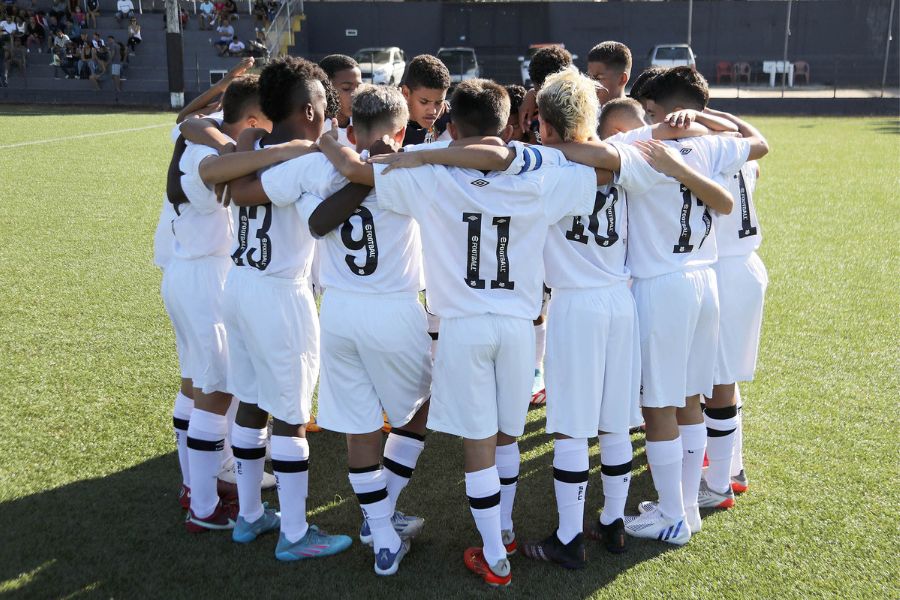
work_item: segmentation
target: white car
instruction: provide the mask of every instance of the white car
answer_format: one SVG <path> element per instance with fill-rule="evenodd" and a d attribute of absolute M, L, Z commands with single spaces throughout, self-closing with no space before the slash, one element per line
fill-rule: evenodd
<path fill-rule="evenodd" d="M 650 66 L 667 68 L 679 66 L 688 66 L 696 69 L 696 57 L 688 44 L 666 44 L 662 45 L 656 45 L 649 53 Z"/>
<path fill-rule="evenodd" d="M 530 61 L 536 52 L 544 48 L 558 46 L 565 49 L 565 45 L 562 43 L 542 43 L 540 44 L 530 44 L 528 51 L 527 56 L 519 56 L 518 59 L 520 66 L 521 75 L 524 87 L 530 88 L 532 84 L 529 72 Z M 576 60 L 579 57 L 576 55 L 572 55 L 572 61 Z"/>
<path fill-rule="evenodd" d="M 406 65 L 404 52 L 397 47 L 374 47 L 358 50 L 354 56 L 360 68 L 363 82 L 381 84 L 400 84 Z"/>
<path fill-rule="evenodd" d="M 480 77 L 480 67 L 477 61 L 475 50 L 470 47 L 454 47 L 450 48 L 440 48 L 437 53 L 437 58 L 443 62 L 448 69 L 450 73 L 451 84 L 456 84 L 466 80 L 475 79 Z"/>

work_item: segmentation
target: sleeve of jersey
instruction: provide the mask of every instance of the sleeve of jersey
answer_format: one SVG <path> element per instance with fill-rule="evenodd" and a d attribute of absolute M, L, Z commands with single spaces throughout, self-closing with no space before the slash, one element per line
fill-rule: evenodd
<path fill-rule="evenodd" d="M 383 173 L 386 165 L 374 164 L 374 173 L 376 194 L 379 207 L 396 213 L 413 216 L 416 206 L 425 202 L 428 196 L 420 187 L 418 180 L 425 177 L 426 170 L 431 170 L 429 165 L 413 168 L 404 168 L 394 169 L 386 175 Z"/>
<path fill-rule="evenodd" d="M 606 139 L 607 142 L 618 142 L 626 144 L 631 144 L 637 141 L 648 141 L 652 139 L 652 126 L 644 126 L 632 130 L 616 134 Z"/>
<path fill-rule="evenodd" d="M 202 213 L 211 213 L 220 205 L 210 193 L 210 189 L 205 184 L 199 174 L 199 167 L 203 160 L 211 156 L 218 156 L 217 152 L 212 148 L 200 145 L 189 145 L 185 151 L 180 162 L 179 167 L 184 174 L 181 178 L 182 187 L 193 208 Z"/>
<path fill-rule="evenodd" d="M 620 158 L 620 170 L 615 174 L 614 183 L 623 187 L 628 192 L 640 193 L 648 189 L 655 183 L 664 177 L 645 161 L 637 149 L 625 143 L 619 142 L 612 142 L 612 146 L 618 151 Z"/>
<path fill-rule="evenodd" d="M 737 173 L 748 160 L 750 151 L 750 144 L 746 139 L 724 136 L 708 136 L 707 139 L 711 142 L 713 172 L 721 175 L 725 177 L 730 177 Z"/>
<path fill-rule="evenodd" d="M 306 157 L 299 157 L 274 166 L 262 172 L 260 179 L 264 191 L 271 202 L 277 206 L 286 206 L 297 201 L 303 192 L 309 190 L 306 186 L 309 182 L 312 174 L 308 172 L 308 161 L 301 160 Z"/>
<path fill-rule="evenodd" d="M 325 200 L 318 195 L 311 193 L 304 193 L 295 205 L 297 211 L 304 223 L 308 223 L 311 216 L 315 209 Z"/>
<path fill-rule="evenodd" d="M 534 146 L 512 140 L 507 146 L 516 150 L 516 156 L 504 172 L 504 174 L 511 175 L 519 175 L 530 172 L 536 171 L 544 167 L 559 166 L 567 163 L 564 155 L 557 150 L 551 148 L 540 146 Z"/>
<path fill-rule="evenodd" d="M 567 216 L 587 215 L 592 213 L 596 194 L 596 174 L 594 169 L 580 164 L 570 163 L 568 165 L 545 169 L 544 188 L 543 194 L 544 202 L 544 211 L 549 223 L 555 223 Z"/>

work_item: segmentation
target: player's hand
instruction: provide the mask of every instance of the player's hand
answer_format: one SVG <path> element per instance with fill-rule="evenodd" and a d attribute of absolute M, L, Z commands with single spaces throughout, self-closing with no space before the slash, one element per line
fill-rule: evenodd
<path fill-rule="evenodd" d="M 220 147 L 218 150 L 219 154 L 222 155 L 231 153 L 235 152 L 236 148 L 236 144 L 233 142 L 228 142 Z"/>
<path fill-rule="evenodd" d="M 230 81 L 242 75 L 247 71 L 254 66 L 256 60 L 252 57 L 245 57 L 225 75 L 224 79 Z"/>
<path fill-rule="evenodd" d="M 688 129 L 697 117 L 697 111 L 690 109 L 683 109 L 669 114 L 666 116 L 665 121 L 668 125 L 674 128 Z"/>
<path fill-rule="evenodd" d="M 385 154 L 369 157 L 368 162 L 372 164 L 383 164 L 388 165 L 382 173 L 387 173 L 396 168 L 413 168 L 426 164 L 421 152 L 399 152 L 401 153 Z"/>
<path fill-rule="evenodd" d="M 519 124 L 522 131 L 527 133 L 531 131 L 531 123 L 537 116 L 537 112 L 536 91 L 532 88 L 527 91 L 520 106 L 518 115 L 519 117 Z"/>
<path fill-rule="evenodd" d="M 253 150 L 256 142 L 269 132 L 262 128 L 246 128 L 239 136 L 236 147 L 236 151 L 246 151 Z"/>
<path fill-rule="evenodd" d="M 230 186 L 226 183 L 220 183 L 216 184 L 214 189 L 216 196 L 216 201 L 226 207 L 230 205 L 231 201 L 231 197 Z"/>
<path fill-rule="evenodd" d="M 651 140 L 647 141 L 638 141 L 633 144 L 640 152 L 645 161 L 649 164 L 656 170 L 670 177 L 677 179 L 681 176 L 688 167 L 678 152 L 669 146 L 658 140 Z"/>
<path fill-rule="evenodd" d="M 323 133 L 319 139 L 322 140 L 328 138 L 336 142 L 338 141 L 338 124 L 337 119 L 330 119 L 331 123 L 331 128 L 327 131 Z"/>

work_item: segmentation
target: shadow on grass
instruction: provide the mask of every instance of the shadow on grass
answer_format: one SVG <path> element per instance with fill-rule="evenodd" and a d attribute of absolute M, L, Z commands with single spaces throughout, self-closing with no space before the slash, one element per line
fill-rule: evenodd
<path fill-rule="evenodd" d="M 882 119 L 868 125 L 869 129 L 877 133 L 892 135 L 900 135 L 900 120 L 896 119 Z"/>
<path fill-rule="evenodd" d="M 345 440 L 335 433 L 311 434 L 310 521 L 329 531 L 354 535 L 353 548 L 339 557 L 299 563 L 280 563 L 273 558 L 275 536 L 266 536 L 247 546 L 233 544 L 226 533 L 186 534 L 181 523 L 183 515 L 176 502 L 178 464 L 174 452 L 107 477 L 77 482 L 60 488 L 0 504 L 4 524 L 0 537 L 0 593 L 22 597 L 127 597 L 210 598 L 302 595 L 313 592 L 316 597 L 476 597 L 488 591 L 461 563 L 462 550 L 479 541 L 466 501 L 460 439 L 432 432 L 412 483 L 401 497 L 400 508 L 425 517 L 428 524 L 396 577 L 378 579 L 372 571 L 373 555 L 354 538 L 361 514 L 346 478 Z M 588 545 L 589 568 L 571 573 L 546 563 L 534 563 L 521 556 L 512 557 L 514 582 L 505 595 L 551 598 L 589 597 L 632 566 L 674 548 L 657 543 L 631 539 L 628 553 L 614 557 L 595 544 Z M 552 480 L 552 450 L 523 463 L 514 516 L 519 540 L 542 538 L 555 528 L 557 519 Z M 639 443 L 631 492 L 630 513 L 639 500 L 655 497 Z M 593 456 L 586 514 L 593 519 L 602 501 L 598 457 Z M 523 442 L 523 452 L 550 439 L 541 432 Z M 531 433 L 543 427 L 543 419 L 528 424 Z M 265 492 L 264 500 L 278 502 L 274 492 Z"/>

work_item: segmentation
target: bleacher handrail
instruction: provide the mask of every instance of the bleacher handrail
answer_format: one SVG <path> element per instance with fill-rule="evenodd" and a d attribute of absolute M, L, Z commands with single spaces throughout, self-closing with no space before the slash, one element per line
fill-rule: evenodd
<path fill-rule="evenodd" d="M 285 0 L 281 4 L 265 30 L 266 45 L 270 57 L 277 57 L 282 55 L 291 42 L 290 36 L 292 35 L 292 20 L 294 16 L 303 14 L 303 0 Z"/>

